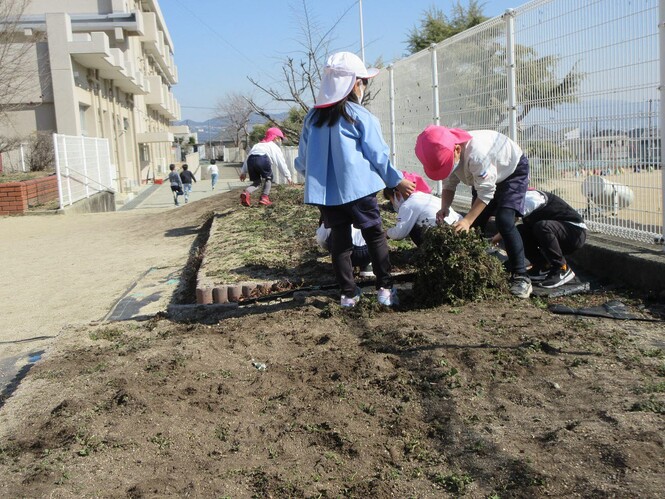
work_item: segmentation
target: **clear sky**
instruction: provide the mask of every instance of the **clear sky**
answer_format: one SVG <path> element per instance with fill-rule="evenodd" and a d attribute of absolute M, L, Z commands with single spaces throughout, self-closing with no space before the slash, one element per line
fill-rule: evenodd
<path fill-rule="evenodd" d="M 179 83 L 172 89 L 182 108 L 182 118 L 202 121 L 214 117 L 215 104 L 227 94 L 233 92 L 251 95 L 269 110 L 282 110 L 246 79 L 250 76 L 265 86 L 271 86 L 280 77 L 282 63 L 289 55 L 300 60 L 304 38 L 302 30 L 304 11 L 303 0 L 160 0 L 160 5 L 175 47 L 175 60 L 179 73 Z M 433 5 L 449 14 L 454 0 L 362 0 L 365 56 L 368 65 L 381 58 L 386 65 L 406 56 L 407 37 L 412 28 L 418 25 L 425 11 Z M 332 29 L 330 51 L 346 50 L 360 54 L 360 34 L 359 5 L 357 0 L 306 0 L 312 22 L 322 34 Z M 501 15 L 509 8 L 516 8 L 528 2 L 524 0 L 488 0 L 484 7 L 485 16 L 492 17 Z"/>

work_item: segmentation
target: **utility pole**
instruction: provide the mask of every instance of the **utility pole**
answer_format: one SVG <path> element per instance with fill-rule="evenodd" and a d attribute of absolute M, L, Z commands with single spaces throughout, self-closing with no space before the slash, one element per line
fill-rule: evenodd
<path fill-rule="evenodd" d="M 363 63 L 364 65 L 365 63 L 365 57 L 364 40 L 363 21 L 363 17 L 362 0 L 359 0 L 359 10 L 360 16 L 359 14 L 360 26 L 360 39 L 361 59 Z"/>

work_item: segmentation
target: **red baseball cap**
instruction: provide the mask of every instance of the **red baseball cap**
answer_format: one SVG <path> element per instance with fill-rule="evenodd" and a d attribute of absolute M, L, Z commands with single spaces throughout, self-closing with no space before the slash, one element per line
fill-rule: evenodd
<path fill-rule="evenodd" d="M 454 149 L 457 144 L 461 144 L 468 141 L 473 137 L 466 131 L 461 129 L 430 125 L 417 137 L 415 148 L 415 154 L 423 165 L 426 175 L 433 180 L 442 180 L 447 178 L 452 172 L 454 160 Z"/>
<path fill-rule="evenodd" d="M 275 127 L 272 127 L 267 129 L 264 137 L 262 141 L 263 142 L 268 142 L 272 141 L 277 137 L 284 139 L 284 135 L 283 133 L 279 128 Z"/>

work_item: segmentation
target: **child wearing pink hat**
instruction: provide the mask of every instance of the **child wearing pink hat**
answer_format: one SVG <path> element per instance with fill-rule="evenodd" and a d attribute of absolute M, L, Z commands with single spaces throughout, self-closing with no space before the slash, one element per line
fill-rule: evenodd
<path fill-rule="evenodd" d="M 529 178 L 529 163 L 521 148 L 507 136 L 491 130 L 470 131 L 431 125 L 418 136 L 415 148 L 416 155 L 424 167 L 426 175 L 433 180 L 444 180 L 440 212 L 436 215 L 439 221 L 446 217 L 453 201 L 457 185 L 461 182 L 472 187 L 473 199 L 471 209 L 455 226 L 458 231 L 467 231 L 473 226 L 484 227 L 491 215 L 495 216 L 497 228 L 505 243 L 511 277 L 510 288 L 512 294 L 521 298 L 528 298 L 532 291 L 532 285 L 526 270 L 523 242 L 515 225 L 516 217 L 522 215 Z"/>
<path fill-rule="evenodd" d="M 361 103 L 368 80 L 378 74 L 378 69 L 366 67 L 356 55 L 349 52 L 339 52 L 330 56 L 325 65 L 321 85 L 314 108 L 305 117 L 295 167 L 305 178 L 304 203 L 318 206 L 326 228 L 331 228 L 330 248 L 334 272 L 342 293 L 340 304 L 344 307 L 354 307 L 360 299 L 361 291 L 355 283 L 351 258 L 353 247 L 351 225 L 360 230 L 368 247 L 376 280 L 377 299 L 380 304 L 392 306 L 398 303 L 396 291 L 392 285 L 391 268 L 386 237 L 382 225 L 376 194 L 388 185 L 404 193 L 411 193 L 416 186 L 390 163 L 390 151 L 382 137 L 379 122 Z"/>
<path fill-rule="evenodd" d="M 240 180 L 244 181 L 248 174 L 252 184 L 243 191 L 240 196 L 242 206 L 250 206 L 251 202 L 251 194 L 260 187 L 262 180 L 264 183 L 263 191 L 258 204 L 268 206 L 272 204 L 269 198 L 273 177 L 273 173 L 272 169 L 273 165 L 277 165 L 289 183 L 292 183 L 291 176 L 282 151 L 277 142 L 281 143 L 284 138 L 283 132 L 277 127 L 268 128 L 263 139 L 252 147 L 247 158 L 243 164 L 240 175 Z"/>

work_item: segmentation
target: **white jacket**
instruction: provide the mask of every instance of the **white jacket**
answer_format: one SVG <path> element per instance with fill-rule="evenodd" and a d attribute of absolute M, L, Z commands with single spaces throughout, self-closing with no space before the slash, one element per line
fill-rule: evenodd
<path fill-rule="evenodd" d="M 254 145 L 249 152 L 248 157 L 252 155 L 267 155 L 273 168 L 277 165 L 287 181 L 291 181 L 291 174 L 289 170 L 283 153 L 281 149 L 273 140 L 269 142 L 260 142 Z M 247 174 L 247 158 L 242 165 L 241 174 Z"/>
<path fill-rule="evenodd" d="M 441 208 L 441 200 L 433 195 L 417 191 L 403 201 L 400 194 L 396 192 L 394 200 L 395 208 L 398 212 L 396 226 L 387 230 L 387 235 L 390 239 L 399 240 L 406 238 L 416 224 L 428 227 L 436 226 L 436 214 Z M 445 219 L 445 223 L 452 224 L 460 220 L 463 217 L 450 207 L 449 214 Z"/>
<path fill-rule="evenodd" d="M 508 137 L 500 133 L 489 130 L 468 131 L 473 138 L 466 143 L 459 165 L 443 182 L 442 186 L 444 190 L 455 191 L 457 186 L 461 182 L 475 188 L 479 199 L 487 205 L 493 199 L 497 184 L 504 180 L 514 172 L 523 153 L 522 149 Z"/>
<path fill-rule="evenodd" d="M 320 224 L 320 225 L 316 232 L 316 242 L 321 248 L 325 250 L 329 250 L 328 244 L 328 240 L 330 236 L 331 229 L 325 228 L 324 224 Z M 352 226 L 352 237 L 353 245 L 359 247 L 366 246 L 366 243 L 364 239 L 360 230 Z"/>

